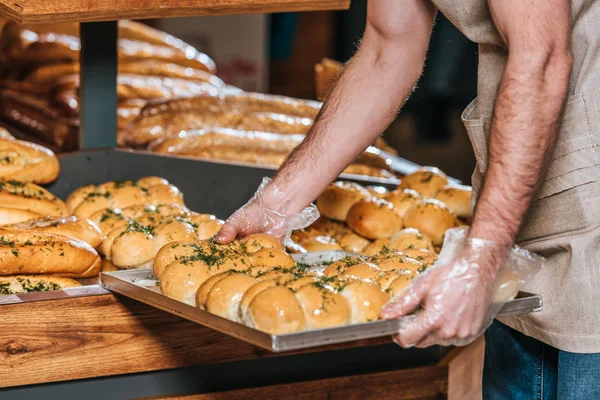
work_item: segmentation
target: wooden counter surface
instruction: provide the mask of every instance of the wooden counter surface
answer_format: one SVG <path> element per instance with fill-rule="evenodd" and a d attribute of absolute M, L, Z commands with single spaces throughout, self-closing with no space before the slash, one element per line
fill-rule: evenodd
<path fill-rule="evenodd" d="M 280 12 L 311 11 L 348 9 L 351 0 L 0 0 L 0 14 L 21 23 L 32 23 L 77 21 L 78 22 L 103 21 L 125 19 L 163 18 L 191 16 L 213 15 L 250 14 Z"/>

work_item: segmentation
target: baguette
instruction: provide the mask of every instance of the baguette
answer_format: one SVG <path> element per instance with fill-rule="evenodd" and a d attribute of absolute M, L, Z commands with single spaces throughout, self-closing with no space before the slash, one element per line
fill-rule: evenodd
<path fill-rule="evenodd" d="M 98 275 L 101 267 L 101 260 L 97 253 L 90 245 L 83 241 L 70 239 L 64 236 L 43 232 L 36 232 L 0 229 L 0 275 L 43 274 L 49 274 L 63 277 L 80 278 L 86 278 Z"/>
<path fill-rule="evenodd" d="M 29 220 L 25 222 L 2 226 L 3 230 L 15 230 L 26 231 L 43 232 L 65 236 L 71 239 L 84 241 L 94 248 L 98 248 L 102 242 L 103 238 L 100 229 L 93 223 L 89 220 L 85 219 L 79 219 L 72 216 L 70 217 L 49 217 Z"/>
<path fill-rule="evenodd" d="M 0 226 L 18 223 L 33 219 L 41 218 L 43 216 L 41 214 L 27 210 L 13 208 L 7 207 L 0 207 Z"/>
<path fill-rule="evenodd" d="M 0 139 L 0 179 L 5 179 L 32 182 L 43 184 L 54 181 L 58 176 L 60 169 L 59 163 L 53 152 L 42 146 L 20 140 Z"/>
<path fill-rule="evenodd" d="M 35 184 L 9 180 L 0 180 L 0 204 L 5 207 L 29 211 L 45 216 L 68 216 L 67 208 L 64 203 L 45 189 Z"/>
<path fill-rule="evenodd" d="M 0 295 L 5 295 L 26 293 L 33 292 L 42 292 L 60 290 L 65 289 L 63 288 L 82 286 L 79 282 L 69 278 L 63 278 L 55 276 L 33 275 L 15 275 L 17 276 L 0 277 Z"/>

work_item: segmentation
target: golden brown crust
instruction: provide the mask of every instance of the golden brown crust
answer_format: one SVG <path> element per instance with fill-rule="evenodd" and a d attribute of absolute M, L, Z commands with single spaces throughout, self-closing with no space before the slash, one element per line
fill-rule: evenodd
<path fill-rule="evenodd" d="M 239 315 L 239 307 L 243 294 L 251 287 L 258 282 L 256 279 L 244 274 L 238 273 L 232 273 L 215 283 L 210 290 L 206 298 L 205 307 L 207 311 L 236 322 L 240 322 Z"/>
<path fill-rule="evenodd" d="M 282 334 L 294 332 L 301 330 L 305 327 L 306 321 L 303 310 L 293 292 L 285 287 L 276 286 L 264 290 L 257 294 L 251 302 L 246 313 L 244 322 L 249 326 L 262 331 L 272 334 Z"/>
<path fill-rule="evenodd" d="M 346 221 L 347 215 L 351 207 L 359 201 L 371 197 L 369 192 L 363 187 L 355 183 L 347 182 L 335 182 L 325 189 L 317 199 L 316 204 L 321 215 L 327 218 L 339 221 Z"/>
<path fill-rule="evenodd" d="M 413 190 L 407 189 L 398 189 L 391 191 L 384 195 L 382 198 L 392 203 L 397 214 L 403 219 L 406 211 L 416 204 L 422 199 L 421 195 L 417 192 Z"/>
<path fill-rule="evenodd" d="M 54 276 L 42 275 L 14 275 L 16 276 L 0 277 L 0 295 L 19 294 L 23 293 L 38 292 L 61 290 L 65 288 L 81 286 L 80 283 L 72 279 Z"/>
<path fill-rule="evenodd" d="M 448 206 L 454 213 L 459 218 L 467 219 L 471 217 L 471 193 L 472 189 L 470 186 L 458 185 L 446 185 L 438 190 L 435 196 L 435 198 Z"/>
<path fill-rule="evenodd" d="M 447 176 L 440 170 L 434 167 L 421 167 L 416 171 L 402 178 L 400 185 L 397 187 L 400 189 L 411 189 L 416 191 L 425 197 L 433 197 L 440 188 L 448 184 Z"/>
<path fill-rule="evenodd" d="M 0 207 L 0 226 L 13 224 L 27 221 L 33 219 L 41 218 L 43 216 L 41 214 L 27 210 L 13 208 L 7 207 Z"/>
<path fill-rule="evenodd" d="M 402 220 L 394 210 L 393 204 L 382 199 L 370 198 L 358 202 L 352 206 L 348 213 L 347 220 L 348 225 L 353 231 L 362 236 L 371 239 L 375 239 L 388 238 L 403 227 Z"/>
<path fill-rule="evenodd" d="M 303 310 L 306 321 L 306 328 L 311 329 L 323 329 L 338 326 L 345 325 L 349 323 L 351 315 L 350 307 L 346 299 L 331 288 L 323 285 L 308 284 L 296 291 L 295 295 Z"/>
<path fill-rule="evenodd" d="M 67 208 L 64 203 L 45 189 L 33 183 L 15 181 L 11 180 L 0 180 L 0 203 L 3 207 L 29 211 L 44 216 L 68 216 Z"/>
<path fill-rule="evenodd" d="M 432 241 L 426 236 L 416 229 L 412 228 L 406 228 L 395 233 L 390 239 L 387 245 L 388 249 L 394 249 L 402 251 L 407 248 L 425 249 L 433 251 L 434 247 Z"/>
<path fill-rule="evenodd" d="M 351 282 L 344 286 L 340 293 L 349 303 L 351 310 L 351 319 L 350 323 L 355 324 L 378 320 L 380 311 L 389 299 L 389 295 L 385 292 L 381 290 L 380 284 L 359 280 Z"/>
<path fill-rule="evenodd" d="M 60 169 L 59 163 L 53 152 L 42 146 L 20 140 L 0 139 L 0 179 L 4 179 L 43 184 L 54 181 L 58 176 Z"/>
<path fill-rule="evenodd" d="M 0 275 L 39 274 L 49 274 L 63 277 L 82 278 L 97 276 L 101 267 L 101 259 L 93 248 L 83 241 L 70 239 L 64 236 L 42 232 L 9 230 L 0 230 Z"/>
<path fill-rule="evenodd" d="M 418 204 L 406 212 L 404 219 L 406 227 L 418 229 L 423 234 L 430 238 L 434 245 L 441 245 L 445 234 L 446 230 L 453 228 L 458 227 L 459 223 L 455 216 L 449 208 L 438 200 L 431 199 L 422 201 Z"/>
<path fill-rule="evenodd" d="M 300 244 L 307 252 L 313 252 L 333 250 L 343 250 L 342 248 L 333 238 L 325 236 L 315 236 L 302 241 Z"/>

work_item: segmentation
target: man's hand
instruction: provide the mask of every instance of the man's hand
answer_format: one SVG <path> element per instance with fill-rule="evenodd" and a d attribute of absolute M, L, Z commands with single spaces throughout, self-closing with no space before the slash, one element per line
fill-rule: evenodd
<path fill-rule="evenodd" d="M 422 307 L 422 311 L 405 325 L 393 340 L 403 347 L 427 347 L 435 344 L 448 345 L 465 345 L 479 336 L 491 323 L 500 305 L 490 308 L 498 270 L 502 267 L 507 248 L 490 242 L 475 240 L 468 240 L 457 255 L 448 262 L 443 261 L 416 277 L 407 288 L 396 300 L 388 304 L 382 311 L 381 316 L 385 319 L 402 318 Z"/>

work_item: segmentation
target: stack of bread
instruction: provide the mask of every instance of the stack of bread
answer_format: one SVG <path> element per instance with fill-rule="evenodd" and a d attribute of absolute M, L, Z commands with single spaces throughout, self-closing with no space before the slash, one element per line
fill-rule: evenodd
<path fill-rule="evenodd" d="M 225 84 L 216 74 L 216 65 L 212 59 L 179 39 L 139 23 L 125 20 L 119 22 L 117 95 L 118 99 L 118 145 L 177 155 L 277 166 L 303 138 L 320 110 L 321 102 L 247 92 Z M 7 21 L 0 34 L 0 122 L 11 129 L 32 136 L 61 150 L 76 148 L 79 126 L 79 25 L 74 23 L 23 25 Z M 383 158 L 373 154 L 362 157 L 345 172 L 380 177 L 394 177 Z M 389 151 L 394 151 L 380 140 L 375 144 Z"/>
<path fill-rule="evenodd" d="M 394 250 L 385 250 L 376 256 L 368 258 L 360 256 L 346 257 L 329 265 L 324 271 L 297 264 L 276 239 L 264 234 L 252 234 L 229 245 L 219 245 L 211 239 L 198 242 L 175 242 L 165 245 L 158 253 L 154 261 L 154 275 L 159 281 L 160 289 L 164 295 L 197 307 L 217 315 L 271 334 L 279 334 L 368 322 L 378 319 L 382 307 L 391 298 L 400 293 L 413 277 L 422 272 L 437 259 L 436 253 L 416 250 L 410 255 Z"/>
<path fill-rule="evenodd" d="M 401 250 L 412 248 L 436 251 L 441 247 L 446 230 L 465 224 L 469 224 L 471 211 L 470 202 L 471 187 L 448 184 L 448 177 L 437 168 L 423 167 L 403 178 L 397 189 L 390 191 L 382 187 L 366 188 L 355 183 L 335 182 L 318 197 L 316 204 L 323 217 L 309 227 L 293 233 L 292 238 L 300 247 L 307 251 L 342 250 L 370 256 L 379 253 L 383 248 Z"/>

